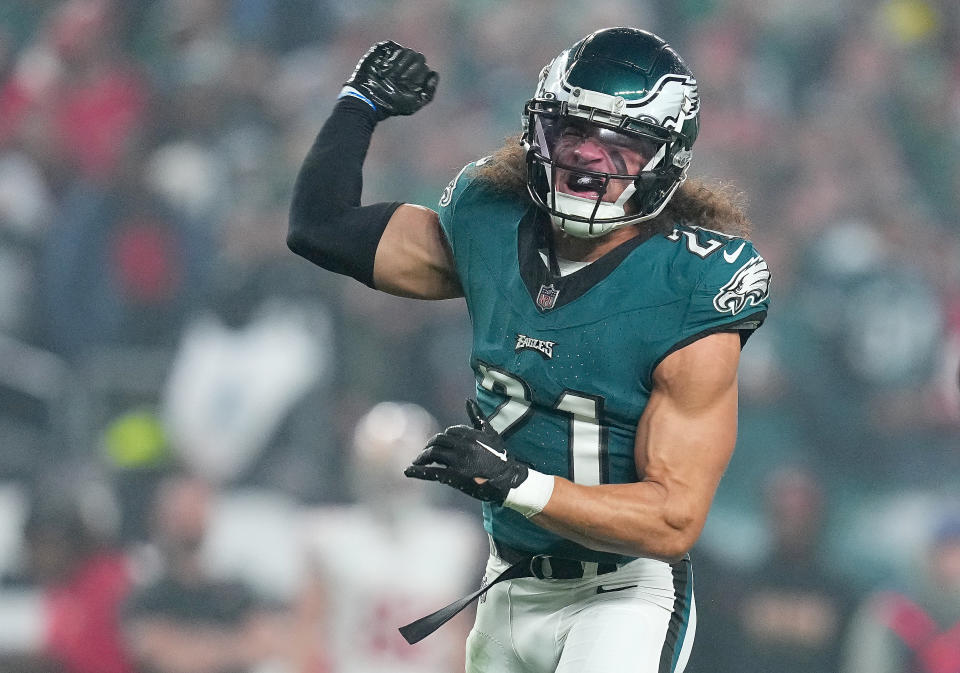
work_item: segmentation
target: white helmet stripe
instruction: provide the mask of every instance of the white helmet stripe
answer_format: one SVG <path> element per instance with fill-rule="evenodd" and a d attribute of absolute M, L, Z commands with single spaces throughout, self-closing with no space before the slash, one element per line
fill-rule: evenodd
<path fill-rule="evenodd" d="M 539 147 L 539 153 L 544 156 L 551 158 L 549 153 L 550 151 L 545 135 L 545 131 L 542 124 L 539 119 L 534 123 L 537 144 Z M 553 170 L 546 171 L 546 176 L 547 184 L 551 192 L 553 191 Z"/>
<path fill-rule="evenodd" d="M 642 171 L 652 171 L 664 158 L 666 151 L 666 144 L 661 144 L 658 150 L 646 165 L 642 169 Z"/>
<path fill-rule="evenodd" d="M 623 191 L 614 203 L 619 209 L 623 210 L 627 200 L 636 192 L 636 186 L 635 182 L 631 182 Z"/>

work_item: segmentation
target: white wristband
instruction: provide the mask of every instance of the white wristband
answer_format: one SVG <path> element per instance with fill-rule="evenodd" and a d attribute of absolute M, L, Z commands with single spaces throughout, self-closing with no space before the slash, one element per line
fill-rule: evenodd
<path fill-rule="evenodd" d="M 541 512 L 551 498 L 555 482 L 554 477 L 534 470 L 529 469 L 527 478 L 517 487 L 510 489 L 503 503 L 507 507 L 519 512 L 525 517 L 529 518 Z"/>

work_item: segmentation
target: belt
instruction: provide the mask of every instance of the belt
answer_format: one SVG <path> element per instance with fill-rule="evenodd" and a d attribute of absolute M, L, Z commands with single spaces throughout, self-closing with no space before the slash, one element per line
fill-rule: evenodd
<path fill-rule="evenodd" d="M 521 578 L 535 577 L 539 579 L 577 579 L 614 572 L 619 566 L 613 563 L 602 563 L 586 562 L 545 555 L 535 555 L 512 548 L 496 541 L 490 537 L 491 551 L 497 557 L 511 565 L 492 580 L 473 593 L 405 626 L 399 628 L 401 635 L 411 644 L 418 642 L 432 633 L 495 585 L 503 581 Z"/>
<path fill-rule="evenodd" d="M 546 555 L 534 555 L 508 546 L 490 537 L 491 553 L 509 564 L 522 563 L 529 563 L 530 576 L 542 579 L 576 579 L 587 578 L 616 571 L 620 566 L 614 563 L 606 563 L 588 562 Z"/>

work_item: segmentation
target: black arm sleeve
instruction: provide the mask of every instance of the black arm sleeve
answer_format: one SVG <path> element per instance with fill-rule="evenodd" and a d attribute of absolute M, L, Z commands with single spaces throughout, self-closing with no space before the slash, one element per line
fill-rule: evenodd
<path fill-rule="evenodd" d="M 294 186 L 290 212 L 287 245 L 293 252 L 330 271 L 350 276 L 373 288 L 374 259 L 378 244 L 389 219 L 401 203 L 397 202 L 360 206 L 362 186 L 362 167 L 376 122 L 374 111 L 364 102 L 352 97 L 344 97 L 338 101 L 332 113 L 323 126 L 301 167 Z"/>

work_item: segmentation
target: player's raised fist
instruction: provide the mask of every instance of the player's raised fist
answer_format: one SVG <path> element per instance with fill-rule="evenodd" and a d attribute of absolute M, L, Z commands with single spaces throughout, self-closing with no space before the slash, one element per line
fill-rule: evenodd
<path fill-rule="evenodd" d="M 424 54 L 389 41 L 374 44 L 359 61 L 352 75 L 345 83 L 339 97 L 354 96 L 368 103 L 376 112 L 378 120 L 397 115 L 411 115 L 433 99 L 438 80 L 438 74 L 427 67 Z"/>

